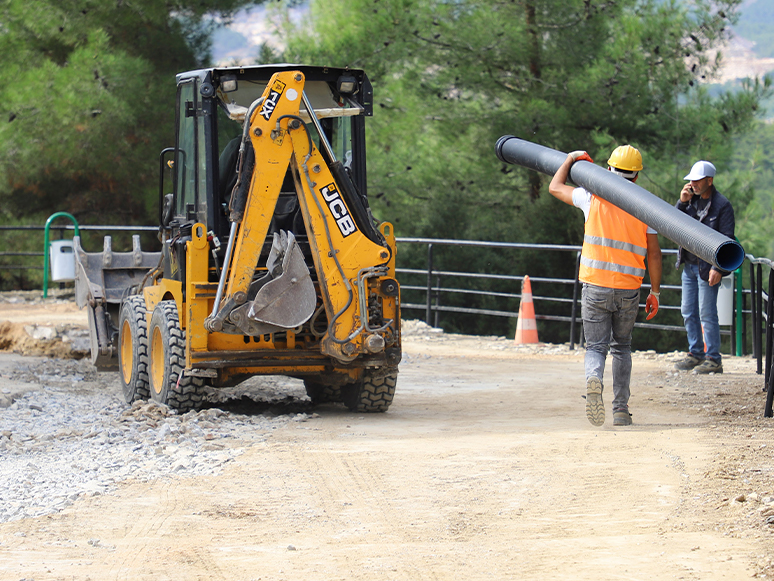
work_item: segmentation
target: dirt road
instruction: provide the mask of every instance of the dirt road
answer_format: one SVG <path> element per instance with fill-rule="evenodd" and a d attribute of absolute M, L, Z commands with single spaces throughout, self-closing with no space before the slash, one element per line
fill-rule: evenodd
<path fill-rule="evenodd" d="M 116 493 L 83 499 L 58 514 L 0 524 L 0 579 L 69 580 L 395 580 L 562 579 L 583 580 L 644 579 L 732 580 L 773 577 L 774 526 L 766 522 L 774 513 L 772 420 L 763 418 L 762 381 L 751 358 L 725 358 L 726 374 L 706 377 L 673 373 L 669 355 L 635 354 L 631 408 L 634 426 L 613 429 L 610 419 L 610 393 L 605 393 L 609 421 L 600 429 L 586 421 L 581 396 L 582 351 L 569 352 L 565 346 L 518 347 L 505 339 L 460 337 L 419 331 L 407 336 L 395 402 L 386 414 L 354 415 L 335 405 L 318 406 L 309 422 L 288 422 L 265 441 L 253 445 L 218 476 L 182 478 L 166 475 L 147 483 L 125 481 Z"/>

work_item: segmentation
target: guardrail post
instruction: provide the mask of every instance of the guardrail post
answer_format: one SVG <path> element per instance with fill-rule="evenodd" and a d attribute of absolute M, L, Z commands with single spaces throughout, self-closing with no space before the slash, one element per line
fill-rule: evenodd
<path fill-rule="evenodd" d="M 71 214 L 64 212 L 58 212 L 51 215 L 46 222 L 44 232 L 44 272 L 43 293 L 43 297 L 46 298 L 48 289 L 49 265 L 49 248 L 50 244 L 49 237 L 49 232 L 51 224 L 54 220 L 60 217 L 65 217 L 69 219 L 73 222 L 75 231 L 75 236 L 80 236 L 79 231 L 79 227 L 76 219 Z"/>
<path fill-rule="evenodd" d="M 769 279 L 767 292 L 765 294 L 766 311 L 765 318 L 765 344 L 764 367 L 764 374 L 766 385 L 769 382 L 771 373 L 772 355 L 774 347 L 772 344 L 773 327 L 771 322 L 774 322 L 774 301 L 771 293 L 774 286 L 774 270 L 769 269 Z"/>
<path fill-rule="evenodd" d="M 750 261 L 750 281 L 751 325 L 753 357 L 757 357 L 758 350 L 757 349 L 756 325 L 757 319 L 757 306 L 755 298 L 755 264 Z"/>
<path fill-rule="evenodd" d="M 578 294 L 580 285 L 579 282 L 579 271 L 581 254 L 579 251 L 576 256 L 575 282 L 573 288 L 573 298 L 571 312 L 570 344 L 569 349 L 574 351 L 575 343 L 575 332 L 577 312 Z"/>
<path fill-rule="evenodd" d="M 757 279 L 756 275 L 757 265 L 751 262 L 750 269 L 751 320 L 752 343 L 753 351 L 753 356 L 756 360 L 757 364 L 757 374 L 761 373 L 759 357 L 760 357 L 760 314 L 757 296 Z"/>
<path fill-rule="evenodd" d="M 431 303 L 432 297 L 432 282 L 433 260 L 433 243 L 428 243 L 427 276 L 426 301 L 426 317 L 425 321 L 428 325 L 432 325 L 431 320 L 431 315 L 432 307 Z"/>
<path fill-rule="evenodd" d="M 764 413 L 764 417 L 772 417 L 772 403 L 774 400 L 774 383 L 771 372 L 772 354 L 772 320 L 774 317 L 774 301 L 772 295 L 774 291 L 774 269 L 769 269 L 769 280 L 767 296 L 766 335 L 765 380 L 765 384 L 767 387 L 767 395 Z"/>
<path fill-rule="evenodd" d="M 769 384 L 771 374 L 772 350 L 774 347 L 772 344 L 772 322 L 774 319 L 774 300 L 772 300 L 771 292 L 774 281 L 774 270 L 770 269 L 768 287 L 765 298 L 766 307 L 765 322 L 765 343 L 764 366 L 764 377 L 765 385 Z"/>
<path fill-rule="evenodd" d="M 434 327 L 439 328 L 440 325 L 439 320 L 439 312 L 441 289 L 441 282 L 440 284 L 441 277 L 437 275 L 436 279 L 435 302 L 435 306 Z"/>
<path fill-rule="evenodd" d="M 743 334 L 744 324 L 743 301 L 743 280 L 742 269 L 741 267 L 735 271 L 734 279 L 734 288 L 736 307 L 734 320 L 736 340 L 736 356 L 742 356 L 744 348 Z"/>
<path fill-rule="evenodd" d="M 756 355 L 757 363 L 757 373 L 762 374 L 762 367 L 763 347 L 761 343 L 764 321 L 762 293 L 762 268 L 761 264 L 757 264 L 756 297 L 758 319 L 758 325 L 756 330 L 758 350 Z"/>

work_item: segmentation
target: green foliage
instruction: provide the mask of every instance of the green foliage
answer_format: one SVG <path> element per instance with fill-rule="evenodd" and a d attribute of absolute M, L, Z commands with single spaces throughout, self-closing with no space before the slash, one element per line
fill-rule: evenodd
<path fill-rule="evenodd" d="M 729 158 L 728 137 L 746 129 L 757 112 L 757 103 L 769 88 L 757 82 L 711 99 L 697 83 L 712 76 L 719 64 L 705 55 L 726 38 L 726 28 L 734 19 L 738 0 L 685 3 L 629 0 L 615 3 L 547 0 L 522 2 L 413 0 L 335 0 L 311 3 L 311 30 L 294 30 L 288 21 L 286 60 L 365 67 L 374 82 L 377 111 L 370 130 L 371 188 L 379 197 L 375 208 L 386 214 L 412 217 L 411 232 L 401 223 L 399 233 L 430 232 L 424 209 L 444 200 L 462 181 L 475 208 L 468 221 L 477 219 L 480 207 L 501 209 L 522 199 L 537 200 L 547 180 L 513 168 L 501 168 L 491 151 L 499 135 L 512 134 L 561 150 L 585 148 L 601 160 L 619 143 L 632 143 L 643 149 L 651 168 L 668 167 L 674 176 L 696 157 Z M 670 200 L 678 181 L 653 180 Z M 464 179 L 448 170 L 464 167 Z"/>
<path fill-rule="evenodd" d="M 0 202 L 11 218 L 49 214 L 60 209 L 69 212 L 82 222 L 155 223 L 157 199 L 157 153 L 174 140 L 174 73 L 202 66 L 208 59 L 211 13 L 217 11 L 228 17 L 236 8 L 253 3 L 246 0 L 178 0 L 164 4 L 153 0 L 122 1 L 106 0 L 39 0 L 35 2 L 7 0 L 0 5 L 3 33 L 0 37 L 0 52 L 6 81 L 0 89 Z"/>
<path fill-rule="evenodd" d="M 730 170 L 735 138 L 751 128 L 760 112 L 760 101 L 772 94 L 769 81 L 752 81 L 736 89 L 710 95 L 705 87 L 720 66 L 713 50 L 723 46 L 742 0 L 623 0 L 616 2 L 577 0 L 455 0 L 311 0 L 311 17 L 297 27 L 287 18 L 282 35 L 288 45 L 280 60 L 365 68 L 375 87 L 375 115 L 369 126 L 369 193 L 376 216 L 396 223 L 396 235 L 543 243 L 581 244 L 582 215 L 574 208 L 564 206 L 546 194 L 547 177 L 498 162 L 493 151 L 497 138 L 509 133 L 560 150 L 586 149 L 603 166 L 614 146 L 629 142 L 642 150 L 646 167 L 639 184 L 673 203 L 686 173 L 695 159 L 712 159 L 722 176 L 718 184 L 742 217 L 754 203 L 749 179 Z M 525 256 L 512 262 L 510 273 L 573 272 L 572 256 L 546 261 L 546 256 Z M 457 253 L 457 264 L 478 264 L 464 253 Z"/>
<path fill-rule="evenodd" d="M 736 141 L 733 162 L 735 169 L 734 180 L 750 193 L 750 203 L 740 211 L 736 209 L 737 236 L 748 254 L 758 257 L 774 258 L 774 192 L 770 189 L 774 179 L 774 162 L 771 158 L 771 153 L 774 149 L 774 125 L 767 123 L 760 123 L 749 133 Z"/>

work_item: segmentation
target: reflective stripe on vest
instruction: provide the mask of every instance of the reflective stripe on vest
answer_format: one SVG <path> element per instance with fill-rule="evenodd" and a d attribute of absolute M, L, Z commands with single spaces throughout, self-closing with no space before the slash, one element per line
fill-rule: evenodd
<path fill-rule="evenodd" d="M 647 253 L 647 225 L 608 202 L 592 195 L 589 217 L 586 223 L 579 278 L 583 282 L 608 288 L 625 289 L 636 289 L 640 287 L 645 273 L 645 257 Z"/>

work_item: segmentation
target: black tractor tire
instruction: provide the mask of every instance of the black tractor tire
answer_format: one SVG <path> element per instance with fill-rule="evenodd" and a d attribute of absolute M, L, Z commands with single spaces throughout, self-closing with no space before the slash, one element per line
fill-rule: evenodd
<path fill-rule="evenodd" d="M 121 383 L 125 401 L 130 404 L 139 400 L 147 400 L 150 396 L 148 368 L 149 361 L 148 354 L 148 340 L 145 302 L 142 295 L 134 295 L 129 297 L 122 303 L 119 318 L 119 325 L 118 358 Z"/>
<path fill-rule="evenodd" d="M 185 374 L 185 334 L 180 325 L 176 303 L 172 299 L 158 303 L 153 312 L 149 332 L 149 377 L 150 395 L 153 400 L 182 412 L 200 408 L 204 398 L 204 379 Z"/>
<path fill-rule="evenodd" d="M 313 404 L 318 404 L 334 402 L 341 402 L 342 400 L 341 390 L 340 386 L 331 385 L 315 382 L 308 379 L 304 379 L 304 385 L 308 396 Z"/>
<path fill-rule="evenodd" d="M 353 412 L 376 413 L 386 412 L 393 400 L 397 383 L 397 377 L 398 371 L 397 367 L 385 368 L 387 369 L 366 370 L 361 381 L 343 386 L 342 391 L 342 400 L 347 408 Z"/>

